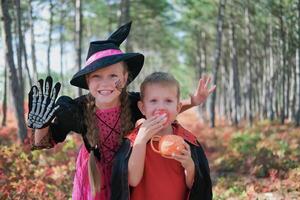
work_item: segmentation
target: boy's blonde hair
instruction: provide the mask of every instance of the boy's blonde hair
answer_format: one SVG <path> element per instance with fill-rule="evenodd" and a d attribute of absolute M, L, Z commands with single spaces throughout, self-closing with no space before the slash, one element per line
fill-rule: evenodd
<path fill-rule="evenodd" d="M 147 85 L 156 84 L 160 84 L 168 86 L 176 86 L 177 90 L 177 97 L 179 101 L 180 95 L 180 87 L 179 83 L 174 77 L 174 76 L 169 73 L 163 72 L 155 72 L 147 76 L 141 84 L 140 87 L 140 94 L 142 101 L 145 95 L 145 89 Z"/>

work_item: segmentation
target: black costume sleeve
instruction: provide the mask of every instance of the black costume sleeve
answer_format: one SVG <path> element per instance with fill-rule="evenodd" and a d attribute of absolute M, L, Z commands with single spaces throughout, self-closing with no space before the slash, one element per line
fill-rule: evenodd
<path fill-rule="evenodd" d="M 132 114 L 132 122 L 135 124 L 136 121 L 142 118 L 146 118 L 144 116 L 139 109 L 137 105 L 137 104 L 140 99 L 140 93 L 138 92 L 129 92 L 130 107 Z"/>
<path fill-rule="evenodd" d="M 128 181 L 128 166 L 129 156 L 131 152 L 131 147 L 130 142 L 128 139 L 124 139 L 124 140 L 121 145 L 121 146 L 116 154 L 114 161 L 112 172 L 111 181 L 111 200 L 129 200 L 130 193 Z"/>
<path fill-rule="evenodd" d="M 200 199 L 207 200 L 211 200 L 212 198 L 212 184 L 210 176 L 210 171 L 208 161 L 204 152 L 204 151 L 199 143 L 198 142 L 199 146 L 195 146 L 195 145 L 189 143 L 191 150 L 192 158 L 194 162 L 195 166 L 195 176 L 193 185 L 191 190 L 190 193 L 189 199 L 192 200 L 196 200 Z"/>
<path fill-rule="evenodd" d="M 60 106 L 58 110 L 57 110 L 55 114 L 56 116 L 54 122 L 50 124 L 50 131 L 52 135 L 53 140 L 57 143 L 62 142 L 66 139 L 67 134 L 72 131 L 79 133 L 83 133 L 84 129 L 83 116 L 83 104 L 84 96 L 82 96 L 78 98 L 73 100 L 73 99 L 67 96 L 62 96 L 58 99 L 56 104 Z"/>

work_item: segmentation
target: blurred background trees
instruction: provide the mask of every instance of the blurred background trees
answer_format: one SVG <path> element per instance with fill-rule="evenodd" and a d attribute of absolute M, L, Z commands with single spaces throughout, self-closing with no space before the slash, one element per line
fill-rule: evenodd
<path fill-rule="evenodd" d="M 30 86 L 40 78 L 45 78 L 48 73 L 56 80 L 62 82 L 62 94 L 74 97 L 86 92 L 70 86 L 69 81 L 74 73 L 84 66 L 89 41 L 106 39 L 110 33 L 122 24 L 132 20 L 133 24 L 130 36 L 122 47 L 124 51 L 142 52 L 146 58 L 144 68 L 135 82 L 130 86 L 130 90 L 137 90 L 142 79 L 151 72 L 159 70 L 172 72 L 182 84 L 182 97 L 187 98 L 189 93 L 195 90 L 198 79 L 205 74 L 211 74 L 213 81 L 217 86 L 217 90 L 199 110 L 202 119 L 213 127 L 221 121 L 237 126 L 244 120 L 250 125 L 255 121 L 264 119 L 279 120 L 282 124 L 289 120 L 299 126 L 300 120 L 300 0 L 260 0 L 256 1 L 244 0 L 159 0 L 155 1 L 145 0 L 92 0 L 88 1 L 78 0 L 28 0 L 24 1 L 14 0 L 1 0 L 1 10 L 2 22 L 1 27 L 2 37 L 0 41 L 1 48 L 0 77 L 0 92 L 2 107 L 1 117 L 2 125 L 5 125 L 7 106 L 14 106 L 18 121 L 19 135 L 22 140 L 26 137 L 25 118 L 23 105 L 27 106 L 26 99 Z"/>

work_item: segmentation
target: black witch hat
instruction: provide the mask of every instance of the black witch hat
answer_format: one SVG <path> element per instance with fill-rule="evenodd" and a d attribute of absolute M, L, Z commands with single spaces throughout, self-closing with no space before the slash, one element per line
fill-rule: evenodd
<path fill-rule="evenodd" d="M 130 22 L 122 26 L 111 35 L 107 40 L 101 41 L 95 41 L 91 42 L 89 48 L 85 66 L 73 76 L 70 82 L 73 85 L 81 88 L 88 89 L 88 86 L 86 80 L 86 75 L 97 70 L 114 64 L 123 61 L 127 64 L 129 73 L 128 84 L 135 79 L 136 76 L 138 75 L 142 68 L 144 63 L 144 56 L 139 53 L 124 53 L 120 50 L 119 46 L 127 37 L 130 31 L 131 26 L 131 22 Z"/>

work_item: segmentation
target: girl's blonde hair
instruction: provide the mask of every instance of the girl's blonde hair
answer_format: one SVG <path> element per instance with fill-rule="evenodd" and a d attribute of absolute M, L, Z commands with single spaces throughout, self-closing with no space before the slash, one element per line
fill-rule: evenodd
<path fill-rule="evenodd" d="M 87 131 L 86 136 L 89 143 L 93 149 L 99 147 L 100 143 L 99 130 L 97 126 L 96 117 L 95 118 L 96 109 L 95 98 L 89 93 L 87 96 L 85 116 L 85 123 L 87 127 Z M 130 101 L 129 101 L 127 89 L 127 84 L 121 91 L 120 97 L 121 105 L 121 110 L 120 117 L 121 127 L 119 139 L 120 143 L 125 134 L 132 130 L 133 126 L 131 119 Z M 88 166 L 88 170 L 89 180 L 92 191 L 93 196 L 95 196 L 96 192 L 99 192 L 101 188 L 101 175 L 99 170 L 97 166 L 97 160 L 94 154 L 93 150 L 90 151 Z M 124 62 L 124 74 L 127 70 L 127 66 Z"/>

